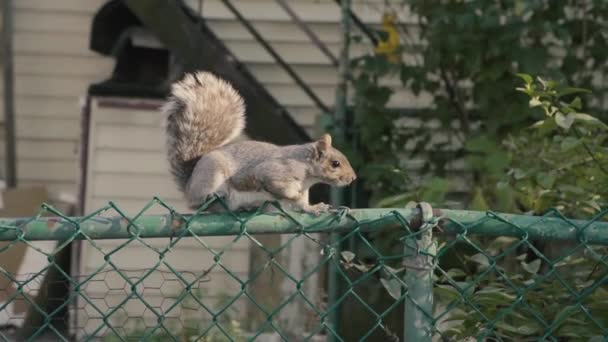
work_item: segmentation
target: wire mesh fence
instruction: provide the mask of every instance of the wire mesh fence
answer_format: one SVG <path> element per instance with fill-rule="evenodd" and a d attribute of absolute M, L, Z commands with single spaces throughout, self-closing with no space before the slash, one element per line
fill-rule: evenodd
<path fill-rule="evenodd" d="M 205 208 L 222 200 L 216 197 L 194 214 L 182 215 L 157 198 L 132 217 L 112 203 L 85 217 L 67 217 L 46 205 L 35 218 L 0 220 L 0 259 L 19 246 L 25 246 L 40 261 L 26 273 L 12 273 L 0 268 L 0 320 L 4 323 L 0 336 L 2 340 L 189 341 L 359 341 L 439 340 L 450 341 L 485 340 L 514 341 L 604 341 L 608 335 L 608 231 L 607 210 L 587 221 L 569 220 L 555 210 L 541 217 L 465 211 L 433 210 L 426 203 L 414 208 L 339 210 L 317 217 L 283 211 L 272 202 L 252 212 L 206 214 Z M 336 287 L 327 288 L 328 272 L 334 272 L 338 280 Z M 149 215 L 150 210 L 160 208 L 167 214 Z M 41 247 L 41 241 L 54 241 L 51 247 Z M 63 252 L 73 251 L 66 264 Z M 339 233 L 339 239 L 330 239 L 330 233 Z"/>

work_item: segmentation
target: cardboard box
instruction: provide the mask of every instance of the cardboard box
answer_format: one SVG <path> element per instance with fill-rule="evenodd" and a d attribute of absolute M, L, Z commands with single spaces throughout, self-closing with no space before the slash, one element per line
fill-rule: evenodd
<path fill-rule="evenodd" d="M 41 204 L 49 201 L 49 195 L 45 187 L 39 186 L 3 190 L 1 193 L 1 200 L 0 217 L 31 217 L 37 214 L 40 210 Z M 0 241 L 0 250 L 11 244 L 9 248 L 0 253 L 0 265 L 7 273 L 15 275 L 23 271 L 22 268 L 29 247 L 23 243 L 15 243 L 8 241 Z M 13 311 L 4 312 L 0 317 L 0 321 L 22 315 L 27 308 L 27 303 L 22 296 L 17 296 L 7 308 Z M 0 273 L 0 303 L 4 302 L 14 294 L 16 290 L 13 282 L 6 276 Z"/>

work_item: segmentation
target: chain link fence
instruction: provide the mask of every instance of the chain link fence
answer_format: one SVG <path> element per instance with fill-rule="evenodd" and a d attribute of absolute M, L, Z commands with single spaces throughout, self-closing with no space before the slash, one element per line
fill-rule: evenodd
<path fill-rule="evenodd" d="M 32 219 L 0 219 L 0 259 L 18 246 L 24 246 L 41 261 L 33 272 L 17 274 L 0 269 L 3 286 L 0 290 L 1 339 L 8 341 L 34 340 L 151 341 L 466 341 L 470 340 L 505 341 L 604 341 L 608 335 L 608 235 L 607 210 L 587 221 L 569 220 L 554 210 L 541 217 L 433 209 L 423 203 L 413 208 L 340 210 L 317 217 L 286 212 L 271 202 L 254 212 L 203 214 L 208 205 L 223 203 L 216 197 L 192 215 L 182 215 L 157 198 L 132 217 L 113 203 L 85 217 L 67 217 L 47 205 Z M 329 273 L 336 275 L 337 283 L 327 288 Z M 56 241 L 52 248 L 42 248 L 39 241 Z M 164 215 L 148 215 L 151 209 L 165 211 Z"/>

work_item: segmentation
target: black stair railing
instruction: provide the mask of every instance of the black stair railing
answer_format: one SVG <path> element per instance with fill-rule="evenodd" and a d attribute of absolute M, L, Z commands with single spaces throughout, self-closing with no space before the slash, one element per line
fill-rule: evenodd
<path fill-rule="evenodd" d="M 313 32 L 308 24 L 304 22 L 285 0 L 275 0 L 279 5 L 292 19 L 298 26 L 308 37 L 319 50 L 329 59 L 331 63 L 334 67 L 338 67 L 339 63 L 338 58 L 332 53 L 324 42 Z"/>
<path fill-rule="evenodd" d="M 284 70 L 308 96 L 321 111 L 325 112 L 329 112 L 329 108 L 315 93 L 311 88 L 298 74 L 277 52 L 270 44 L 255 28 L 248 19 L 244 17 L 236 7 L 228 0 L 222 0 L 222 3 L 234 14 L 237 19 L 253 36 L 275 60 Z"/>
<path fill-rule="evenodd" d="M 308 96 L 318 109 L 328 114 L 331 110 L 294 69 L 272 46 L 252 24 L 237 8 L 230 0 L 220 0 L 224 5 L 246 29 L 263 48 L 267 51 L 276 62 L 292 79 L 301 90 Z M 338 60 L 329 49 L 315 33 L 311 29 L 284 0 L 276 0 L 280 6 L 293 20 L 304 33 L 308 36 L 311 41 L 328 59 L 331 65 L 338 68 Z M 368 26 L 360 20 L 360 19 L 354 12 L 350 11 L 350 18 L 355 25 L 375 46 L 377 39 Z M 336 4 L 340 5 L 340 0 L 336 0 Z"/>

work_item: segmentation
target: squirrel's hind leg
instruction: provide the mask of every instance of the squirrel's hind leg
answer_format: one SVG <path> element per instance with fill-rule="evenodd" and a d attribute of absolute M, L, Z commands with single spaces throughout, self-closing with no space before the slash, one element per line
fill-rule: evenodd
<path fill-rule="evenodd" d="M 256 210 L 260 206 L 266 202 L 274 199 L 272 195 L 263 191 L 239 191 L 232 188 L 228 196 L 228 203 L 230 211 L 247 210 Z"/>
<path fill-rule="evenodd" d="M 186 195 L 188 202 L 191 207 L 198 207 L 210 199 L 216 194 L 220 197 L 225 197 L 229 194 L 226 188 L 226 175 L 222 166 L 221 155 L 215 155 L 212 153 L 204 157 L 198 162 L 190 179 L 187 185 L 186 191 Z"/>

